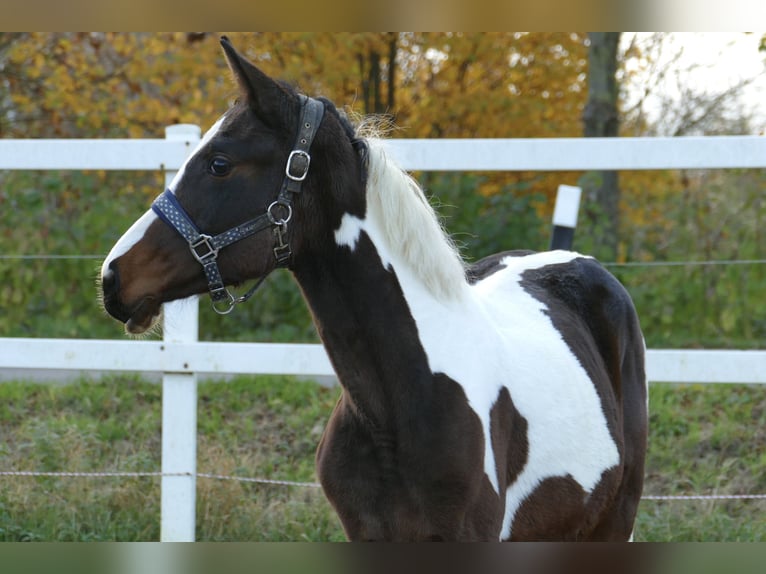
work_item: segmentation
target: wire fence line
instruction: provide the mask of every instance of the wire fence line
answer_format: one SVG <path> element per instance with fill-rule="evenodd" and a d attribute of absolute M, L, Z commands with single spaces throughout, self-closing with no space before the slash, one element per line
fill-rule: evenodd
<path fill-rule="evenodd" d="M 737 265 L 753 265 L 766 264 L 766 259 L 745 259 L 743 260 L 698 260 L 676 261 L 617 262 L 605 262 L 601 264 L 607 267 L 670 267 L 693 266 Z"/>
<path fill-rule="evenodd" d="M 321 488 L 320 483 L 234 476 L 210 473 L 164 472 L 73 472 L 0 471 L 0 477 L 32 477 L 55 478 L 121 478 L 192 477 L 219 480 L 224 480 L 275 486 L 310 488 Z M 715 500 L 766 500 L 766 494 L 696 494 L 692 495 L 643 495 L 641 500 L 654 501 L 692 501 Z"/>
<path fill-rule="evenodd" d="M 22 261 L 29 260 L 97 260 L 104 259 L 106 255 L 101 255 L 85 254 L 81 255 L 73 254 L 8 254 L 4 255 L 0 254 L 0 260 Z"/>
<path fill-rule="evenodd" d="M 242 477 L 208 473 L 172 472 L 149 471 L 141 472 L 121 472 L 117 471 L 111 472 L 79 472 L 57 471 L 46 472 L 26 471 L 0 471 L 0 477 L 32 477 L 55 478 L 132 478 L 190 477 L 235 481 L 268 485 L 316 488 L 321 488 L 320 483 L 258 478 Z"/>
<path fill-rule="evenodd" d="M 759 500 L 766 500 L 766 494 L 734 494 L 730 495 L 724 494 L 712 494 L 710 495 L 646 495 L 642 496 L 642 500 L 655 501 L 691 501 L 714 500 L 748 500 L 752 499 Z"/>

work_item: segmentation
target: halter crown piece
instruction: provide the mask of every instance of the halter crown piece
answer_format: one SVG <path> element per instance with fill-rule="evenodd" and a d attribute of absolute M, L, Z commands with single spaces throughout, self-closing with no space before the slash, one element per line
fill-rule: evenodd
<path fill-rule="evenodd" d="M 235 306 L 249 299 L 267 276 L 262 276 L 252 288 L 242 296 L 236 297 L 229 292 L 225 285 L 218 267 L 217 260 L 219 251 L 225 247 L 264 230 L 273 229 L 276 244 L 273 250 L 277 267 L 288 267 L 291 253 L 287 237 L 288 223 L 291 219 L 293 195 L 302 192 L 302 183 L 307 177 L 311 158 L 309 151 L 324 114 L 324 105 L 319 101 L 300 94 L 302 102 L 301 120 L 295 144 L 287 159 L 284 178 L 277 199 L 268 206 L 266 212 L 255 218 L 217 235 L 211 236 L 200 231 L 178 201 L 174 193 L 167 189 L 153 201 L 152 209 L 163 221 L 179 233 L 187 242 L 194 258 L 203 266 L 214 310 L 219 314 L 229 314 Z"/>

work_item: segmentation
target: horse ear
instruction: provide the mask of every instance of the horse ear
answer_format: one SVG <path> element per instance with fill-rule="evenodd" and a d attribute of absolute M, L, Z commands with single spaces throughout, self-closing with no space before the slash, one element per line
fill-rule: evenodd
<path fill-rule="evenodd" d="M 284 110 L 284 103 L 292 98 L 292 94 L 259 69 L 237 51 L 226 36 L 222 36 L 220 41 L 229 66 L 242 90 L 246 95 L 254 111 L 266 122 L 272 124 L 279 121 Z"/>

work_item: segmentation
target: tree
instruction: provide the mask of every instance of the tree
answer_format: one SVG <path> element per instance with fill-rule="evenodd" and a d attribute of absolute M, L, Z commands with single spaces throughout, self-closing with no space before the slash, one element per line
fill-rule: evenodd
<path fill-rule="evenodd" d="M 370 114 L 391 114 L 396 107 L 395 95 L 396 91 L 396 75 L 398 47 L 397 43 L 398 33 L 388 33 L 379 41 L 369 47 L 367 53 L 361 51 L 357 54 L 361 79 L 362 91 L 365 113 Z M 385 94 L 382 86 L 385 81 L 386 87 Z"/>
<path fill-rule="evenodd" d="M 722 82 L 712 87 L 703 88 L 704 84 L 696 80 L 696 75 L 709 75 L 715 62 L 701 61 L 685 57 L 683 36 L 664 33 L 635 34 L 625 40 L 619 72 L 622 108 L 621 134 L 633 136 L 735 135 L 755 133 L 754 110 L 748 107 L 742 97 L 744 91 L 754 78 L 740 78 L 730 83 Z M 716 181 L 727 172 L 693 172 L 681 171 L 649 171 L 622 173 L 620 177 L 622 226 L 619 251 L 631 260 L 670 259 L 669 243 L 679 227 L 678 217 L 685 217 L 696 209 L 692 202 L 677 211 L 669 207 L 671 202 L 685 198 L 691 199 L 704 193 L 706 177 Z"/>
<path fill-rule="evenodd" d="M 588 36 L 589 45 L 588 58 L 588 101 L 583 111 L 584 137 L 617 137 L 619 133 L 618 99 L 619 93 L 617 79 L 619 32 L 590 32 Z M 590 225 L 588 232 L 591 236 L 599 256 L 607 260 L 612 260 L 617 256 L 619 233 L 619 196 L 618 172 L 614 171 L 587 172 L 580 180 L 580 184 L 584 191 L 585 203 L 584 211 Z"/>
<path fill-rule="evenodd" d="M 649 35 L 635 34 L 630 40 L 624 53 L 621 73 L 623 88 L 623 122 L 632 136 L 680 136 L 748 133 L 753 117 L 753 110 L 744 103 L 741 95 L 759 76 L 741 77 L 735 80 L 722 78 L 711 87 L 699 81 L 700 77 L 722 77 L 717 61 L 701 61 L 687 56 L 683 42 L 683 34 L 654 33 Z"/>

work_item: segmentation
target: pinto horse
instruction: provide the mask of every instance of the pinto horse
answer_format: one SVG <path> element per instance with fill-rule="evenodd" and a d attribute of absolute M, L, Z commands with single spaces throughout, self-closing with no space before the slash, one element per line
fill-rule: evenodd
<path fill-rule="evenodd" d="M 220 43 L 243 94 L 207 133 L 169 187 L 115 245 L 103 264 L 101 281 L 105 308 L 134 334 L 151 328 L 165 302 L 209 291 L 215 308 L 224 314 L 247 297 L 232 296 L 227 286 L 265 277 L 277 267 L 287 267 L 297 280 L 343 389 L 317 449 L 317 472 L 324 492 L 338 514 L 349 540 L 423 541 L 428 540 L 629 540 L 641 494 L 647 435 L 647 396 L 643 338 L 632 301 L 620 283 L 592 258 L 568 251 L 498 253 L 467 266 L 461 259 L 417 183 L 389 159 L 380 140 L 362 137 L 330 101 L 306 97 L 269 77 L 238 53 L 224 36 Z"/>

